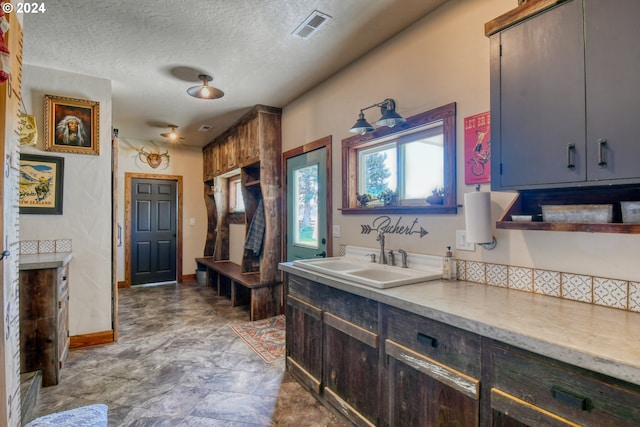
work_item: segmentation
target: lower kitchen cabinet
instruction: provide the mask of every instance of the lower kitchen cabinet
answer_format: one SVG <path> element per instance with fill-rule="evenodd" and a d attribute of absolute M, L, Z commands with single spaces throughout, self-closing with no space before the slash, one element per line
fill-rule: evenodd
<path fill-rule="evenodd" d="M 491 350 L 491 394 L 492 422 L 493 426 L 598 426 L 640 426 L 640 387 L 629 384 L 500 343 L 493 343 Z"/>
<path fill-rule="evenodd" d="M 445 323 L 289 273 L 287 277 L 287 370 L 322 402 L 358 426 L 410 427 L 415 426 L 471 427 L 480 426 L 505 427 L 572 426 L 623 427 L 640 426 L 640 386 L 622 381 L 515 347 Z"/>
<path fill-rule="evenodd" d="M 379 358 L 378 354 L 379 346 L 379 335 L 375 332 L 370 331 L 357 324 L 344 319 L 327 311 L 324 316 L 326 337 L 324 394 L 325 399 L 358 425 L 367 426 L 378 425 L 380 416 L 379 411 Z"/>
<path fill-rule="evenodd" d="M 323 401 L 332 407 L 358 426 L 370 426 L 379 425 L 379 345 L 378 304 L 374 301 L 298 277 L 287 275 L 287 368 L 291 374 Z"/>
<path fill-rule="evenodd" d="M 20 310 L 20 373 L 42 370 L 43 386 L 58 385 L 60 372 L 66 359 L 70 343 L 68 324 L 68 305 L 69 295 L 68 280 L 69 264 L 60 267 L 26 270 L 21 270 L 19 274 Z"/>
<path fill-rule="evenodd" d="M 391 307 L 385 307 L 385 354 L 388 364 L 389 426 L 478 426 L 480 418 L 480 396 L 481 338 L 477 335 Z"/>

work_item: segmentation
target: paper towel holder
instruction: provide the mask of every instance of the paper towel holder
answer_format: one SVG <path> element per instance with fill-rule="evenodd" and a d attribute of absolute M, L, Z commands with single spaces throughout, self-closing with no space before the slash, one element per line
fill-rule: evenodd
<path fill-rule="evenodd" d="M 469 238 L 469 243 L 475 243 L 487 250 L 493 250 L 497 245 L 497 241 L 495 237 L 491 233 L 491 241 L 481 242 L 473 241 Z M 465 221 L 468 229 L 468 217 L 469 213 L 467 209 L 465 209 Z M 490 221 L 490 213 L 487 213 L 488 217 L 485 219 L 489 222 L 485 225 L 489 228 L 491 228 Z M 480 185 L 476 185 L 475 191 L 480 193 Z M 465 196 L 465 203 L 466 201 L 466 194 Z M 488 229 L 487 231 L 489 234 L 490 232 Z M 487 205 L 487 211 L 489 208 Z"/>
<path fill-rule="evenodd" d="M 493 250 L 497 245 L 497 241 L 495 237 L 493 235 L 492 238 L 492 242 L 484 243 L 476 243 L 485 249 L 489 250 Z"/>

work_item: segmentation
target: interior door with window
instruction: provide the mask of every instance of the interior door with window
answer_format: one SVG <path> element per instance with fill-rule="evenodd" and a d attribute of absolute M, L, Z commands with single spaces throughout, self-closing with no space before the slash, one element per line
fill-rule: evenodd
<path fill-rule="evenodd" d="M 177 232 L 177 182 L 171 180 L 133 178 L 131 188 L 132 211 L 131 224 L 131 285 L 159 282 L 173 281 L 177 279 Z"/>
<path fill-rule="evenodd" d="M 286 159 L 287 187 L 287 232 L 286 237 L 287 261 L 327 256 L 327 163 L 327 147 L 323 147 Z"/>

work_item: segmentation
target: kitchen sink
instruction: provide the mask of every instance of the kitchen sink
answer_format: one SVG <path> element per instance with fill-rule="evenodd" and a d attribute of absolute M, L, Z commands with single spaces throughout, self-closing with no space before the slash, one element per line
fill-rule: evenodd
<path fill-rule="evenodd" d="M 377 288 L 388 288 L 422 282 L 441 278 L 441 272 L 439 269 L 426 267 L 422 268 L 403 268 L 395 266 L 384 265 L 359 261 L 345 257 L 335 257 L 331 258 L 302 260 L 297 260 L 293 262 L 294 266 L 352 282 Z"/>

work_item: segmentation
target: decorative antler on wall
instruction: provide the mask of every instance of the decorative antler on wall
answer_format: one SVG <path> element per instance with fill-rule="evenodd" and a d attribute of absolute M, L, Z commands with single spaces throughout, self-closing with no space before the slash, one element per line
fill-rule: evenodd
<path fill-rule="evenodd" d="M 156 152 L 152 151 L 151 152 L 147 151 L 145 145 L 139 149 L 137 149 L 138 153 L 139 159 L 149 164 L 154 169 L 161 165 L 164 159 L 166 159 L 167 165 L 170 157 L 167 149 L 164 153 L 160 153 L 159 148 Z"/>

